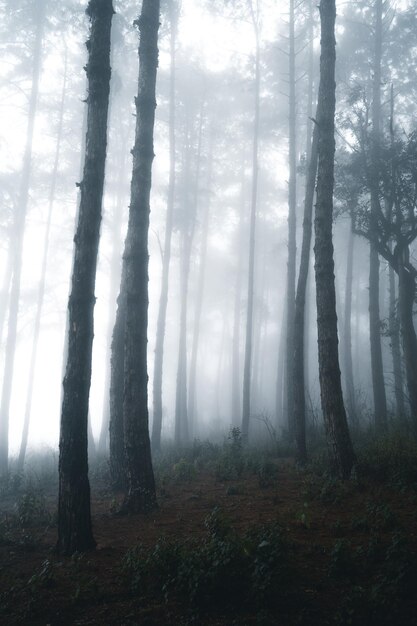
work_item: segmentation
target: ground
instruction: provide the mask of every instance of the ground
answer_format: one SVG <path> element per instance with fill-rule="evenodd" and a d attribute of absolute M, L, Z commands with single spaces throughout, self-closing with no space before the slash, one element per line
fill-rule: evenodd
<path fill-rule="evenodd" d="M 92 514 L 97 550 L 65 559 L 55 554 L 56 528 L 53 517 L 57 502 L 53 483 L 41 491 L 32 486 L 4 492 L 1 505 L 2 526 L 0 530 L 0 625 L 104 625 L 261 624 L 292 625 L 361 624 L 365 626 L 397 623 L 404 626 L 417 624 L 417 557 L 416 490 L 367 477 L 342 482 L 297 469 L 291 459 L 269 458 L 261 463 L 231 464 L 205 466 L 183 459 L 171 465 L 168 460 L 157 476 L 159 509 L 149 515 L 121 516 L 116 514 L 122 494 L 112 494 L 99 472 L 92 479 Z M 165 562 L 155 571 L 149 568 L 139 582 L 135 577 L 138 564 L 131 549 L 142 544 L 142 554 L 151 554 L 162 537 L 178 546 L 188 546 L 187 560 L 203 546 L 206 566 L 215 568 L 231 595 L 218 606 L 214 595 L 191 601 L 184 590 L 184 575 L 163 579 Z M 250 588 L 239 587 L 239 573 L 225 544 L 231 541 L 249 571 L 260 573 L 271 587 L 256 599 L 249 599 Z M 259 562 L 260 547 L 269 554 L 269 539 L 252 550 L 242 537 L 260 527 L 278 534 L 283 557 Z M 211 527 L 207 520 L 214 519 L 228 526 L 221 540 L 207 538 Z M 219 564 L 219 557 L 210 558 L 213 542 L 229 555 Z M 189 569 L 195 590 L 202 575 L 206 586 L 207 572 L 197 574 L 194 566 Z M 238 580 L 230 588 L 230 577 Z"/>

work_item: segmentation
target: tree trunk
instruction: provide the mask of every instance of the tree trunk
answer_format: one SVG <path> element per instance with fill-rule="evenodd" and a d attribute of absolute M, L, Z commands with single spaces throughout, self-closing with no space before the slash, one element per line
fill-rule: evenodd
<path fill-rule="evenodd" d="M 344 325 L 343 340 L 344 345 L 343 352 L 344 360 L 345 378 L 347 402 L 347 413 L 351 423 L 357 425 L 357 419 L 354 384 L 352 356 L 351 321 L 352 311 L 352 298 L 353 266 L 354 236 L 351 228 L 349 232 L 347 259 L 347 264 L 345 288 Z"/>
<path fill-rule="evenodd" d="M 110 37 L 113 12 L 112 0 L 90 0 L 87 11 L 91 21 L 91 32 L 87 46 L 89 57 L 86 69 L 88 84 L 88 103 L 86 149 L 77 228 L 74 240 L 75 247 L 71 289 L 68 306 L 68 356 L 63 388 L 63 397 L 61 417 L 59 468 L 58 537 L 57 547 L 60 553 L 69 554 L 94 548 L 95 544 L 92 532 L 90 505 L 90 488 L 88 476 L 87 430 L 93 335 L 93 315 L 95 300 L 94 291 L 99 240 L 107 142 L 107 120 L 111 71 L 110 64 Z"/>
<path fill-rule="evenodd" d="M 294 359 L 294 332 L 296 271 L 296 107 L 295 84 L 295 29 L 294 0 L 290 0 L 289 37 L 289 175 L 288 198 L 288 254 L 287 277 L 287 315 L 286 356 L 286 376 L 287 412 L 288 431 L 291 438 L 295 435 L 294 412 L 294 402 L 292 378 Z"/>
<path fill-rule="evenodd" d="M 371 235 L 370 248 L 369 299 L 369 313 L 371 360 L 375 418 L 376 429 L 381 432 L 385 431 L 387 426 L 387 409 L 382 357 L 380 311 L 379 300 L 379 256 Z M 376 0 L 375 7 L 375 23 L 374 27 L 375 37 L 374 46 L 373 79 L 372 124 L 372 138 L 370 180 L 371 204 L 371 227 L 376 229 L 379 209 L 379 180 L 380 176 L 379 159 L 381 103 L 381 67 L 382 45 L 382 0 Z"/>
<path fill-rule="evenodd" d="M 147 329 L 148 325 L 148 239 L 152 164 L 154 156 L 153 139 L 156 102 L 155 93 L 158 59 L 159 0 L 143 0 L 141 15 L 137 23 L 140 31 L 138 94 L 136 100 L 136 121 L 135 144 L 133 150 L 133 165 L 128 229 L 125 246 L 124 259 L 126 287 L 126 302 L 123 412 L 125 452 L 128 472 L 129 490 L 123 505 L 123 510 L 130 513 L 147 512 L 157 507 L 155 484 L 152 463 L 148 423 Z"/>
<path fill-rule="evenodd" d="M 305 189 L 303 229 L 303 235 L 299 273 L 295 303 L 294 328 L 293 383 L 293 422 L 295 429 L 298 461 L 304 465 L 307 459 L 306 438 L 306 416 L 305 397 L 306 391 L 304 379 L 305 364 L 304 353 L 305 307 L 307 282 L 309 269 L 312 231 L 312 215 L 317 167 L 318 145 L 318 130 L 316 124 L 313 133 L 313 139 Z"/>
<path fill-rule="evenodd" d="M 190 428 L 193 429 L 196 423 L 197 412 L 196 401 L 197 360 L 200 334 L 200 326 L 206 275 L 207 246 L 209 229 L 210 207 L 211 182 L 212 176 L 212 162 L 213 158 L 212 149 L 210 145 L 207 179 L 207 184 L 208 192 L 202 226 L 202 235 L 199 270 L 197 298 L 195 310 L 192 347 L 190 365 L 189 392 L 189 399 L 188 412 L 190 419 Z"/>
<path fill-rule="evenodd" d="M 389 332 L 393 364 L 394 382 L 394 389 L 396 404 L 397 418 L 402 421 L 404 420 L 406 415 L 404 398 L 402 365 L 401 360 L 400 333 L 400 326 L 397 313 L 396 306 L 395 272 L 391 265 L 389 267 Z"/>
<path fill-rule="evenodd" d="M 415 284 L 416 274 L 415 270 L 410 270 L 399 258 L 398 263 L 399 287 L 399 311 L 401 323 L 401 328 L 408 392 L 414 436 L 417 437 L 417 339 L 413 319 L 413 308 L 416 292 L 416 286 Z"/>
<path fill-rule="evenodd" d="M 56 149 L 49 195 L 49 203 L 44 240 L 40 282 L 39 282 L 36 314 L 33 335 L 32 347 L 30 359 L 29 372 L 28 388 L 26 396 L 26 401 L 22 436 L 17 466 L 18 472 L 21 472 L 23 469 L 27 446 L 30 420 L 33 391 L 35 376 L 37 356 L 45 289 L 51 225 L 60 156 L 66 91 L 67 75 L 67 48 L 65 51 L 64 75 L 60 107 Z"/>
<path fill-rule="evenodd" d="M 6 344 L 4 370 L 0 410 L 0 476 L 6 476 L 8 471 L 9 431 L 9 414 L 13 380 L 20 292 L 24 231 L 28 203 L 32 161 L 32 146 L 37 106 L 42 55 L 42 48 L 45 20 L 45 0 L 40 0 L 38 13 L 33 55 L 32 88 L 29 102 L 28 121 L 26 140 L 18 202 L 14 216 L 14 222 L 10 242 L 13 257 L 12 262 L 12 274 L 9 301 L 8 334 Z"/>
<path fill-rule="evenodd" d="M 176 0 L 170 0 L 170 23 L 171 27 L 170 40 L 170 88 L 169 111 L 169 143 L 170 165 L 166 222 L 160 299 L 159 304 L 155 350 L 153 386 L 153 413 L 152 436 L 152 446 L 155 451 L 160 449 L 162 423 L 162 389 L 163 367 L 164 344 L 168 295 L 172 232 L 173 228 L 173 218 L 175 194 L 175 91 L 176 51 L 176 40 L 179 12 Z"/>
<path fill-rule="evenodd" d="M 254 281 L 256 224 L 258 177 L 258 159 L 260 96 L 260 49 L 258 24 L 257 20 L 258 16 L 254 14 L 253 8 L 251 3 L 253 25 L 256 40 L 255 63 L 255 109 L 253 135 L 252 168 L 252 187 L 251 202 L 249 248 L 248 289 L 244 368 L 243 385 L 242 416 L 242 436 L 244 440 L 248 441 L 251 406 L 250 389 L 251 391 L 251 375 L 253 319 Z"/>
<path fill-rule="evenodd" d="M 335 142 L 334 135 L 335 93 L 335 70 L 336 46 L 334 29 L 336 13 L 335 0 L 320 0 L 321 34 L 320 80 L 318 101 L 317 122 L 319 129 L 317 191 L 317 198 L 315 220 L 315 266 L 318 338 L 319 374 L 322 408 L 330 457 L 334 471 L 343 478 L 349 478 L 354 462 L 354 454 L 348 427 L 342 393 L 339 364 L 332 232 Z"/>

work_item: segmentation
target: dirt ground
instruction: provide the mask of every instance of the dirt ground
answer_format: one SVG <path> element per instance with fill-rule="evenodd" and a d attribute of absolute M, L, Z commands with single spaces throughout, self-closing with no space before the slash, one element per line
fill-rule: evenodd
<path fill-rule="evenodd" d="M 114 514 L 121 495 L 115 497 L 99 484 L 92 487 L 93 528 L 98 549 L 87 554 L 64 559 L 55 554 L 56 528 L 53 522 L 22 525 L 10 523 L 0 542 L 0 625 L 114 625 L 249 624 L 306 625 L 383 623 L 373 603 L 383 604 L 388 593 L 391 610 L 398 626 L 417 625 L 416 593 L 408 593 L 404 586 L 415 571 L 417 538 L 416 495 L 370 482 L 329 482 L 296 470 L 289 461 L 280 461 L 273 482 L 260 486 L 259 476 L 248 473 L 235 480 L 219 481 L 210 471 L 199 472 L 191 481 L 170 483 L 159 489 L 157 511 L 147 516 L 120 517 Z M 260 610 L 219 616 L 215 609 L 195 618 L 172 596 L 167 603 L 161 598 L 145 597 L 132 592 L 120 565 L 126 550 L 139 543 L 152 547 L 161 535 L 184 540 L 203 537 L 205 532 L 204 519 L 217 506 L 233 527 L 242 533 L 253 526 L 278 522 L 282 526 L 291 545 L 293 566 L 297 574 L 297 593 L 293 598 L 294 606 L 284 614 L 264 614 Z M 406 563 L 380 578 L 391 553 L 389 546 L 401 543 L 402 538 L 407 538 Z M 356 567 L 353 573 L 348 571 L 350 560 L 369 562 L 371 549 L 374 544 L 379 546 L 380 554 L 373 567 Z M 3 524 L 12 521 L 16 505 L 12 495 L 2 500 Z M 53 517 L 55 509 L 55 493 L 46 493 L 46 504 Z M 356 605 L 367 600 L 370 610 Z M 407 555 L 412 555 L 411 566 Z"/>

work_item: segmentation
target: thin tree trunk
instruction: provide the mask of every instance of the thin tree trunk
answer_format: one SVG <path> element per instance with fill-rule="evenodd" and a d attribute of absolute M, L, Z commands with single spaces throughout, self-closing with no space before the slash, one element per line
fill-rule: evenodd
<path fill-rule="evenodd" d="M 126 287 L 126 302 L 123 410 L 124 438 L 129 487 L 123 506 L 123 511 L 131 513 L 146 512 L 154 509 L 157 505 L 149 435 L 148 414 L 147 332 L 148 328 L 148 241 L 152 164 L 154 155 L 153 138 L 156 103 L 155 94 L 158 60 L 159 0 L 143 0 L 141 14 L 137 23 L 140 31 L 138 94 L 136 100 L 136 121 L 135 144 L 132 151 L 133 163 L 129 219 L 124 256 Z"/>
<path fill-rule="evenodd" d="M 399 287 L 399 311 L 400 315 L 403 349 L 407 381 L 407 386 L 411 412 L 411 417 L 414 436 L 417 437 L 417 338 L 414 326 L 413 315 L 413 306 L 416 294 L 416 271 L 406 266 L 400 257 L 398 263 Z"/>
<path fill-rule="evenodd" d="M 44 240 L 41 274 L 38 290 L 37 305 L 29 369 L 29 378 L 25 409 L 23 429 L 17 468 L 20 473 L 23 469 L 28 439 L 32 400 L 35 376 L 37 356 L 45 289 L 51 226 L 57 179 L 61 147 L 67 78 L 67 48 L 65 52 L 64 71 L 64 75 L 60 107 L 56 149 L 49 195 L 49 205 Z"/>
<path fill-rule="evenodd" d="M 250 398 L 252 371 L 252 344 L 253 322 L 254 281 L 255 259 L 256 223 L 257 203 L 258 181 L 258 154 L 259 132 L 260 102 L 260 50 L 258 16 L 254 12 L 251 3 L 253 25 L 256 42 L 255 59 L 255 109 L 253 135 L 252 168 L 252 187 L 250 221 L 249 248 L 248 289 L 246 330 L 243 387 L 242 414 L 242 438 L 247 441 L 249 436 L 249 425 L 251 409 L 251 398 Z"/>
<path fill-rule="evenodd" d="M 352 351 L 351 328 L 352 304 L 353 265 L 354 237 L 352 229 L 350 229 L 349 233 L 347 259 L 347 264 L 345 288 L 344 327 L 343 339 L 344 345 L 343 353 L 344 357 L 344 362 L 347 403 L 347 413 L 352 424 L 357 424 L 357 420 L 353 372 Z"/>
<path fill-rule="evenodd" d="M 283 416 L 286 415 L 284 406 L 285 396 L 284 390 L 285 372 L 285 347 L 284 349 L 286 333 L 286 312 L 284 308 L 282 316 L 280 334 L 279 334 L 278 357 L 276 391 L 276 427 L 283 426 Z M 286 303 L 286 297 L 284 301 Z"/>
<path fill-rule="evenodd" d="M 295 434 L 294 413 L 294 401 L 292 379 L 294 352 L 294 332 L 296 273 L 296 106 L 295 83 L 295 17 L 294 0 L 290 0 L 289 37 L 289 174 L 288 197 L 288 254 L 287 277 L 287 315 L 286 356 L 286 376 L 287 414 L 288 430 L 291 438 Z"/>
<path fill-rule="evenodd" d="M 162 419 L 162 391 L 164 344 L 168 295 L 170 262 L 171 256 L 171 247 L 175 193 L 175 83 L 176 61 L 176 39 L 178 23 L 178 12 L 177 0 L 170 0 L 170 23 L 171 27 L 170 40 L 170 88 L 169 111 L 169 144 L 170 164 L 166 223 L 163 259 L 161 290 L 159 305 L 156 336 L 153 387 L 153 413 L 152 436 L 152 446 L 154 450 L 159 450 L 161 441 Z"/>
<path fill-rule="evenodd" d="M 212 176 L 212 162 L 213 158 L 212 149 L 210 145 L 207 181 L 208 192 L 202 227 L 202 235 L 198 284 L 197 300 L 195 310 L 193 336 L 190 365 L 189 390 L 189 401 L 188 412 L 190 419 L 190 430 L 195 427 L 197 414 L 196 397 L 197 361 L 199 343 L 201 319 L 205 283 L 208 235 L 209 231 L 210 205 L 211 184 Z"/>
<path fill-rule="evenodd" d="M 24 233 L 29 194 L 32 165 L 32 147 L 38 99 L 39 83 L 41 68 L 43 39 L 45 20 L 45 0 L 40 0 L 33 54 L 32 86 L 29 104 L 27 133 L 18 203 L 14 217 L 14 222 L 10 244 L 13 251 L 12 274 L 9 301 L 8 334 L 6 344 L 5 359 L 0 411 L 0 477 L 8 474 L 9 430 L 9 416 L 14 370 L 21 277 Z"/>
<path fill-rule="evenodd" d="M 403 379 L 401 359 L 400 334 L 400 326 L 397 314 L 396 303 L 395 272 L 391 265 L 389 267 L 389 331 L 393 364 L 394 382 L 394 389 L 396 404 L 397 418 L 404 420 L 406 416 L 403 387 Z"/>
<path fill-rule="evenodd" d="M 9 244 L 7 256 L 7 261 L 3 278 L 3 282 L 1 291 L 0 310 L 0 346 L 3 338 L 4 326 L 8 309 L 10 292 L 13 273 L 13 263 L 14 253 L 12 243 L 12 237 L 10 232 L 9 235 Z"/>
<path fill-rule="evenodd" d="M 371 360 L 375 418 L 375 424 L 378 431 L 385 431 L 387 426 L 387 409 L 382 357 L 380 311 L 379 300 L 379 271 L 380 263 L 376 246 L 371 237 L 370 248 L 369 293 L 369 313 Z M 371 170 L 370 175 L 371 207 L 371 228 L 376 229 L 379 210 L 379 181 L 380 173 L 378 164 L 379 160 L 381 101 L 381 68 L 382 46 L 382 0 L 376 0 L 375 7 L 375 25 L 374 30 L 375 34 L 373 72 L 372 130 Z"/>
<path fill-rule="evenodd" d="M 319 130 L 317 190 L 317 198 L 315 218 L 315 266 L 318 338 L 319 374 L 322 408 L 330 457 L 335 472 L 343 478 L 349 478 L 354 462 L 354 454 L 349 432 L 343 400 L 339 364 L 334 267 L 332 233 L 335 141 L 334 135 L 335 93 L 335 61 L 336 57 L 335 26 L 336 11 L 335 0 L 320 0 L 321 34 L 320 80 L 318 101 L 317 122 Z"/>
<path fill-rule="evenodd" d="M 298 282 L 295 302 L 294 329 L 293 384 L 293 408 L 294 414 L 292 419 L 295 429 L 298 461 L 303 465 L 307 459 L 306 436 L 306 404 L 305 399 L 306 391 L 304 378 L 305 364 L 304 349 L 305 339 L 304 335 L 305 327 L 305 309 L 307 282 L 309 270 L 312 230 L 312 219 L 315 185 L 317 169 L 318 145 L 318 130 L 316 124 L 313 133 L 313 139 L 305 189 L 303 229 L 303 235 Z"/>
<path fill-rule="evenodd" d="M 86 69 L 88 84 L 88 103 L 86 149 L 77 228 L 74 240 L 74 258 L 71 288 L 68 306 L 68 357 L 63 389 L 59 454 L 58 547 L 59 553 L 70 554 L 94 548 L 95 544 L 92 532 L 90 505 L 90 488 L 88 476 L 88 413 L 93 337 L 93 316 L 95 300 L 95 281 L 100 229 L 107 143 L 107 120 L 111 74 L 110 61 L 110 41 L 113 12 L 112 0 L 90 0 L 86 11 L 91 21 L 90 37 L 87 45 L 89 57 Z"/>

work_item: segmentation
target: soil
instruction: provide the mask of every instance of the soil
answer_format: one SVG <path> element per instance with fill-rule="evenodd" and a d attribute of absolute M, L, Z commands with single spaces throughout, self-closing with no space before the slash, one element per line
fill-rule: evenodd
<path fill-rule="evenodd" d="M 407 581 L 416 569 L 417 528 L 415 491 L 403 491 L 368 481 L 332 482 L 296 470 L 290 460 L 277 462 L 278 469 L 273 480 L 260 486 L 259 476 L 248 473 L 234 480 L 218 481 L 211 471 L 200 472 L 188 482 L 171 482 L 158 490 L 158 511 L 149 515 L 119 516 L 114 513 L 123 494 L 112 495 L 100 481 L 92 486 L 92 506 L 94 533 L 98 548 L 88 554 L 65 558 L 55 555 L 56 525 L 33 521 L 23 525 L 15 522 L 0 541 L 0 625 L 121 625 L 246 624 L 309 625 L 394 623 L 405 625 L 417 624 L 417 593 L 407 593 L 398 577 L 404 570 Z M 121 567 L 121 562 L 127 550 L 138 543 L 151 547 L 162 536 L 186 540 L 203 537 L 206 532 L 203 520 L 218 506 L 234 528 L 243 533 L 251 527 L 279 522 L 291 546 L 291 558 L 298 593 L 291 593 L 288 606 L 277 612 L 237 609 L 234 614 L 217 614 L 215 608 L 196 617 L 174 595 L 166 602 L 163 597 L 141 597 L 140 593 L 133 593 Z M 414 555 L 397 568 L 388 581 L 385 571 L 389 546 L 400 542 L 399 536 L 407 540 L 407 555 Z M 380 556 L 374 568 L 356 566 L 354 572 L 349 572 L 349 559 L 369 561 L 370 545 L 379 545 Z M 3 520 L 16 518 L 16 499 L 8 495 L 1 503 Z M 383 604 L 388 593 L 392 616 L 384 623 L 373 603 Z M 46 493 L 47 506 L 52 515 L 55 509 L 55 493 Z M 345 549 L 349 552 L 347 566 L 342 553 Z M 366 599 L 368 608 L 362 608 Z"/>

